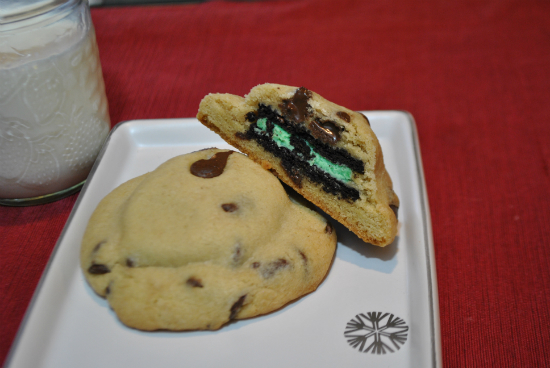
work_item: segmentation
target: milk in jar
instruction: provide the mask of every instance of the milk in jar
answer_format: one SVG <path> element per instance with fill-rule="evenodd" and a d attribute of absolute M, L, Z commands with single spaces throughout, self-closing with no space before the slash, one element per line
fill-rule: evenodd
<path fill-rule="evenodd" d="M 94 31 L 86 1 L 69 1 L 63 5 L 69 8 L 50 19 L 5 31 L 0 23 L 0 199 L 23 199 L 54 194 L 74 187 L 85 180 L 110 129 L 110 124 L 105 90 Z"/>

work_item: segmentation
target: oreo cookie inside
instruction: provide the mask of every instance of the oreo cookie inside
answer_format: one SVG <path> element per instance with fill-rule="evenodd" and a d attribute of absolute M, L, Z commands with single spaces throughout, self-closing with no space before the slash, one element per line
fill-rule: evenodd
<path fill-rule="evenodd" d="M 345 150 L 334 145 L 340 138 L 340 133 L 336 124 L 330 121 L 322 121 L 312 117 L 309 105 L 300 104 L 301 111 L 297 114 L 295 110 L 284 107 L 298 105 L 289 100 L 282 104 L 282 110 L 291 112 L 283 116 L 270 106 L 259 104 L 257 111 L 248 113 L 245 118 L 252 123 L 243 138 L 254 140 L 266 150 L 281 159 L 282 166 L 296 185 L 300 186 L 303 176 L 314 182 L 320 184 L 325 192 L 330 193 L 342 199 L 354 201 L 359 200 L 359 191 L 348 185 L 352 180 L 354 173 L 364 174 L 364 162 L 352 156 Z M 305 94 L 300 87 L 295 95 L 301 96 Z M 310 129 L 305 128 L 304 122 L 309 125 Z M 297 115 L 301 121 L 295 121 Z"/>

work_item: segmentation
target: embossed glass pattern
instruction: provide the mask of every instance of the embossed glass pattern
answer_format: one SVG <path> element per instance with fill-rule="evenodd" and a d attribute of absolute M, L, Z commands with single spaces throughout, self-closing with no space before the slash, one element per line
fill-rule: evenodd
<path fill-rule="evenodd" d="M 22 205 L 50 202 L 77 191 L 85 180 L 106 137 L 110 128 L 108 109 L 95 35 L 87 2 L 80 0 L 55 1 L 48 4 L 42 0 L 38 7 L 30 7 L 26 18 L 15 7 L 11 14 L 0 13 L 0 203 L 7 205 Z"/>

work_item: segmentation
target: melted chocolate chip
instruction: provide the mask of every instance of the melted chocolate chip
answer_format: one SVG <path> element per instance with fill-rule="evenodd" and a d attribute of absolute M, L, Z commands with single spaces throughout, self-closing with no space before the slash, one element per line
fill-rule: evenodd
<path fill-rule="evenodd" d="M 325 233 L 330 234 L 328 235 L 332 234 L 333 230 L 333 227 L 330 222 L 327 222 L 327 224 L 325 228 Z"/>
<path fill-rule="evenodd" d="M 199 160 L 192 164 L 190 168 L 190 172 L 194 175 L 198 177 L 207 178 L 211 178 L 219 176 L 222 174 L 225 168 L 229 155 L 233 153 L 233 151 L 227 151 L 223 152 L 219 152 L 207 160 L 203 159 Z"/>
<path fill-rule="evenodd" d="M 336 113 L 337 116 L 348 123 L 351 121 L 350 115 L 345 112 L 341 111 L 340 111 Z"/>
<path fill-rule="evenodd" d="M 102 264 L 98 264 L 92 263 L 92 264 L 88 269 L 88 273 L 95 275 L 99 275 L 108 273 L 111 271 L 110 270 L 107 266 Z"/>
<path fill-rule="evenodd" d="M 297 123 L 301 123 L 305 120 L 309 113 L 308 110 L 309 105 L 308 100 L 312 95 L 311 91 L 303 87 L 299 87 L 291 99 L 283 100 L 282 104 L 279 106 L 286 118 Z"/>
<path fill-rule="evenodd" d="M 229 319 L 231 320 L 235 318 L 242 308 L 243 305 L 246 297 L 247 296 L 246 294 L 242 296 L 231 306 L 230 310 L 230 314 Z"/>
<path fill-rule="evenodd" d="M 126 263 L 127 267 L 135 267 L 135 262 L 132 258 L 128 257 L 126 260 Z"/>
<path fill-rule="evenodd" d="M 194 277 L 190 277 L 186 282 L 187 285 L 192 287 L 196 287 L 203 288 L 202 280 L 198 279 Z"/>
<path fill-rule="evenodd" d="M 273 277 L 277 271 L 278 271 L 289 266 L 288 260 L 281 258 L 267 264 L 261 271 L 262 276 L 267 279 Z"/>
<path fill-rule="evenodd" d="M 310 130 L 313 136 L 321 141 L 326 144 L 333 145 L 340 140 L 339 127 L 334 123 L 330 121 L 326 121 L 322 122 L 319 120 L 315 120 L 317 121 L 312 121 L 309 125 Z"/>
<path fill-rule="evenodd" d="M 252 268 L 256 269 L 260 267 L 260 262 L 253 262 L 251 265 Z"/>
<path fill-rule="evenodd" d="M 222 209 L 226 212 L 233 212 L 237 210 L 239 208 L 237 204 L 233 203 L 226 203 L 221 205 Z"/>
<path fill-rule="evenodd" d="M 394 205 L 390 205 L 390 207 L 394 213 L 397 220 L 398 216 L 398 211 L 399 207 Z"/>
<path fill-rule="evenodd" d="M 110 283 L 106 288 L 105 290 L 105 294 L 108 295 L 109 295 L 111 291 L 110 288 Z"/>

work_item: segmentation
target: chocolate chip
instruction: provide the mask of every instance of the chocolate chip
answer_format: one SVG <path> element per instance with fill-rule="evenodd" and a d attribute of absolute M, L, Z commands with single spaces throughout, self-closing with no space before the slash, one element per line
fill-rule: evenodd
<path fill-rule="evenodd" d="M 301 251 L 299 251 L 300 256 L 301 256 L 304 263 L 306 264 L 308 263 L 308 259 L 306 255 Z"/>
<path fill-rule="evenodd" d="M 333 227 L 330 222 L 327 222 L 327 224 L 325 228 L 325 233 L 330 234 L 328 235 L 332 234 L 333 230 Z"/>
<path fill-rule="evenodd" d="M 194 277 L 190 277 L 186 282 L 187 285 L 192 287 L 196 287 L 203 288 L 202 280 L 198 279 Z"/>
<path fill-rule="evenodd" d="M 246 297 L 246 294 L 242 296 L 231 306 L 230 310 L 230 314 L 229 318 L 230 320 L 235 319 L 235 318 L 242 308 L 243 305 Z"/>
<path fill-rule="evenodd" d="M 226 212 L 233 212 L 237 210 L 239 208 L 237 204 L 233 203 L 226 203 L 221 205 L 222 209 Z"/>
<path fill-rule="evenodd" d="M 111 284 L 109 284 L 106 288 L 105 290 L 105 294 L 108 295 L 110 294 L 111 290 Z"/>
<path fill-rule="evenodd" d="M 190 168 L 190 172 L 194 175 L 198 177 L 207 178 L 211 178 L 219 176 L 222 174 L 225 168 L 229 155 L 233 153 L 233 151 L 226 151 L 224 152 L 219 152 L 217 153 L 209 159 L 203 159 L 199 160 L 192 164 Z"/>
<path fill-rule="evenodd" d="M 289 266 L 289 264 L 287 260 L 282 258 L 279 259 L 271 262 L 266 265 L 261 271 L 262 276 L 267 279 L 273 277 L 277 271 L 278 271 Z"/>
<path fill-rule="evenodd" d="M 340 111 L 336 113 L 337 116 L 348 123 L 349 123 L 351 119 L 349 115 L 349 114 L 345 113 L 347 112 Z"/>
<path fill-rule="evenodd" d="M 398 216 L 398 211 L 399 207 L 395 205 L 390 205 L 390 207 L 394 213 L 397 220 Z"/>
<path fill-rule="evenodd" d="M 135 267 L 135 262 L 132 258 L 128 257 L 126 260 L 126 266 L 129 267 Z"/>
<path fill-rule="evenodd" d="M 247 133 L 240 132 L 236 132 L 235 135 L 236 138 L 243 140 L 249 140 L 249 137 L 245 134 Z"/>
<path fill-rule="evenodd" d="M 95 275 L 99 275 L 108 273 L 111 271 L 110 270 L 107 266 L 102 264 L 98 264 L 92 263 L 92 264 L 88 269 L 88 273 Z"/>
<path fill-rule="evenodd" d="M 260 262 L 253 262 L 251 265 L 252 268 L 256 269 L 260 267 Z"/>
<path fill-rule="evenodd" d="M 307 89 L 303 87 L 299 87 L 291 99 L 283 100 L 282 104 L 279 106 L 285 116 L 288 119 L 297 123 L 302 123 L 310 113 L 308 110 L 309 106 L 308 99 L 312 97 L 312 93 Z"/>
<path fill-rule="evenodd" d="M 232 259 L 235 264 L 239 264 L 242 260 L 243 252 L 239 243 L 237 243 L 235 247 L 235 248 Z"/>
<path fill-rule="evenodd" d="M 97 253 L 102 245 L 107 242 L 105 240 L 100 242 L 93 248 L 92 253 Z"/>
<path fill-rule="evenodd" d="M 328 121 L 324 121 L 317 120 L 310 122 L 309 127 L 312 134 L 315 138 L 321 141 L 326 144 L 333 145 L 340 140 L 340 135 L 339 133 L 340 129 L 334 122 Z"/>

